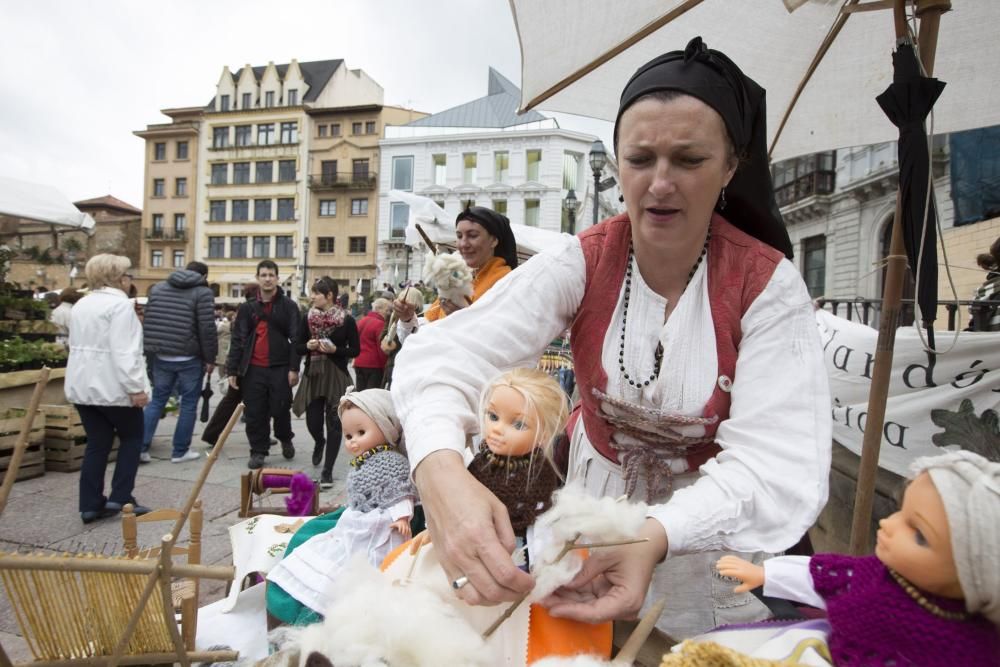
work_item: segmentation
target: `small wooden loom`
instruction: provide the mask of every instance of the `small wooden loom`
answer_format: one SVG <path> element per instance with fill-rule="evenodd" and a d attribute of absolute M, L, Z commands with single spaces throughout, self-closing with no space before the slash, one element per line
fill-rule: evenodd
<path fill-rule="evenodd" d="M 25 639 L 36 661 L 15 666 L 65 667 L 79 665 L 108 667 L 176 662 L 186 667 L 194 660 L 201 662 L 232 661 L 239 657 L 236 651 L 197 651 L 185 645 L 176 621 L 171 593 L 172 576 L 232 580 L 235 570 L 232 566 L 174 565 L 171 559 L 173 543 L 187 520 L 214 463 L 244 408 L 238 405 L 211 452 L 171 531 L 162 537 L 159 559 L 135 559 L 89 554 L 62 556 L 0 554 L 0 576 Z M 43 368 L 35 389 L 7 472 L 0 488 L 0 515 L 4 507 L 24 451 L 33 416 L 49 377 L 48 368 Z M 0 667 L 15 667 L 4 650 L 0 644 Z M 161 595 L 150 602 L 157 587 Z"/>

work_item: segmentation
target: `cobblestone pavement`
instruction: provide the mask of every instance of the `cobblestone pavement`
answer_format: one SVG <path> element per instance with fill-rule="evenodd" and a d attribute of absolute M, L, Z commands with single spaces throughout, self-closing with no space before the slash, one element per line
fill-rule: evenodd
<path fill-rule="evenodd" d="M 81 522 L 77 504 L 78 473 L 49 472 L 37 478 L 16 483 L 0 521 L 0 552 L 49 553 L 93 551 L 111 553 L 120 552 L 122 545 L 120 521 L 112 517 L 86 525 Z M 201 496 L 205 519 L 203 532 L 202 563 L 232 565 L 228 527 L 242 520 L 237 516 L 240 499 L 240 477 L 247 469 L 249 447 L 244 424 L 238 423 L 207 478 Z M 207 460 L 204 456 L 196 461 L 174 464 L 170 460 L 172 434 L 176 418 L 175 413 L 161 421 L 151 451 L 153 461 L 139 467 L 134 494 L 139 502 L 150 507 L 181 507 Z M 285 461 L 278 445 L 272 446 L 266 466 L 295 468 L 318 479 L 320 470 L 311 466 L 312 441 L 303 419 L 293 417 L 296 453 L 293 460 Z M 0 642 L 14 663 L 31 659 L 5 594 L 0 586 Z M 321 493 L 321 507 L 343 502 L 348 457 L 341 451 L 334 469 L 334 487 Z M 203 606 L 224 596 L 226 583 L 206 580 L 201 584 L 199 605 Z M 204 424 L 197 422 L 191 449 L 204 454 L 209 449 L 199 438 Z M 158 533 L 147 535 L 140 531 L 140 544 L 155 543 L 163 527 L 150 525 Z M 281 496 L 266 500 L 266 504 L 283 506 Z M 114 463 L 111 463 L 106 474 L 109 486 Z"/>

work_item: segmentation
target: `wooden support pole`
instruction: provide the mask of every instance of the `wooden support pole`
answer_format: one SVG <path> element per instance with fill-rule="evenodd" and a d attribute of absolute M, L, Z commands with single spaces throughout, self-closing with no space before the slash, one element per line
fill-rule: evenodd
<path fill-rule="evenodd" d="M 26 450 L 32 425 L 45 388 L 49 379 L 50 371 L 49 367 L 42 367 L 39 378 L 36 382 L 18 438 L 14 446 L 13 452 L 0 488 L 0 515 L 2 515 Z"/>
<path fill-rule="evenodd" d="M 850 550 L 853 555 L 864 555 L 871 551 L 870 537 L 873 502 L 888 391 L 890 383 L 895 340 L 899 317 L 902 286 L 907 264 L 901 221 L 902 196 L 897 191 L 896 208 L 893 223 L 874 367 L 872 377 L 857 483 L 851 533 Z M 950 9 L 950 3 L 945 0 L 925 0 L 917 6 L 921 21 L 919 38 L 921 59 L 928 74 L 933 73 L 933 62 L 941 13 Z M 906 36 L 905 0 L 896 0 L 894 11 L 894 23 L 897 40 Z"/>

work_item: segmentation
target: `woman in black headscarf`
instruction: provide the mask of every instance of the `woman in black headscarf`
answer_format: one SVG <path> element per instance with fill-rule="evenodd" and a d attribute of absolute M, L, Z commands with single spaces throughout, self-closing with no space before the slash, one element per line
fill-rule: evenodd
<path fill-rule="evenodd" d="M 554 614 L 591 622 L 635 617 L 646 598 L 668 597 L 659 627 L 678 640 L 719 625 L 767 617 L 767 609 L 750 594 L 734 594 L 732 584 L 716 576 L 713 563 L 725 552 L 743 552 L 758 560 L 796 544 L 826 502 L 831 442 L 830 398 L 811 302 L 800 275 L 788 259 L 792 248 L 775 204 L 765 149 L 764 91 L 723 55 L 695 39 L 682 51 L 668 53 L 643 66 L 625 86 L 614 131 L 621 187 L 627 211 L 572 237 L 564 247 L 537 255 L 497 286 L 468 316 L 451 318 L 413 338 L 398 357 L 393 391 L 436 551 L 449 578 L 468 578 L 458 595 L 472 604 L 511 599 L 533 586 L 532 578 L 511 565 L 512 535 L 502 505 L 464 471 L 460 453 L 474 416 L 476 392 L 502 369 L 530 363 L 568 325 L 581 400 L 571 421 L 568 477 L 595 495 L 628 496 L 650 503 L 641 544 L 593 551 L 576 580 L 542 602 Z"/>
<path fill-rule="evenodd" d="M 472 302 L 476 301 L 498 281 L 517 267 L 516 244 L 509 220 L 503 215 L 485 207 L 470 205 L 456 217 L 457 250 L 474 273 Z M 437 300 L 425 311 L 425 318 L 429 321 L 434 321 L 445 317 L 466 305 Z"/>

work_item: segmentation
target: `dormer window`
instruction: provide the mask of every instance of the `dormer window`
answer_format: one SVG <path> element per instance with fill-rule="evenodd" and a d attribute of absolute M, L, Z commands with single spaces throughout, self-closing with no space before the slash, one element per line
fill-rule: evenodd
<path fill-rule="evenodd" d="M 270 108 L 274 106 L 274 98 L 275 96 L 274 91 L 267 91 L 265 94 L 265 107 Z"/>
<path fill-rule="evenodd" d="M 252 93 L 242 93 L 241 109 L 247 109 L 251 108 L 253 103 L 252 100 Z"/>
<path fill-rule="evenodd" d="M 220 98 L 219 110 L 223 112 L 230 110 L 230 95 L 221 95 Z"/>
<path fill-rule="evenodd" d="M 297 89 L 291 89 L 287 91 L 287 106 L 296 106 L 298 103 L 298 93 Z"/>

